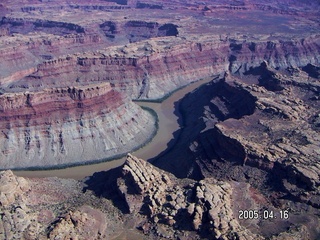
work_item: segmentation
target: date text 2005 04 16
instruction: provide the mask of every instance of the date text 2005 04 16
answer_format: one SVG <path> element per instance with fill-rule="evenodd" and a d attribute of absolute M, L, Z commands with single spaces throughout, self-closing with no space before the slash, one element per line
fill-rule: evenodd
<path fill-rule="evenodd" d="M 289 219 L 289 210 L 281 210 L 277 212 L 276 212 L 272 210 L 264 210 L 260 211 L 256 210 L 239 210 L 238 213 L 238 219 L 242 219 L 246 220 L 247 219 L 278 219 L 276 218 L 283 219 Z"/>

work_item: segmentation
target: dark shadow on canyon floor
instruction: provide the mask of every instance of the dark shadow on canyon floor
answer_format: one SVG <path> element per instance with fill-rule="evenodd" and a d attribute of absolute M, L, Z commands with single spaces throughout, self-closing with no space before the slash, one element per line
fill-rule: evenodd
<path fill-rule="evenodd" d="M 245 115 L 253 113 L 255 98 L 248 93 L 227 84 L 224 79 L 203 85 L 196 90 L 188 94 L 181 100 L 175 103 L 175 113 L 178 117 L 178 122 L 182 129 L 175 132 L 174 139 L 169 142 L 167 149 L 156 157 L 149 161 L 156 166 L 172 173 L 178 177 L 186 177 L 193 178 L 198 180 L 204 177 L 194 160 L 197 154 L 193 149 L 192 143 L 197 140 L 202 133 L 207 131 L 211 131 L 215 124 L 230 118 L 234 118 L 238 119 Z M 211 153 L 218 157 L 220 154 Z"/>
<path fill-rule="evenodd" d="M 91 191 L 97 196 L 106 198 L 112 201 L 115 207 L 116 206 L 123 214 L 129 213 L 129 208 L 126 202 L 120 195 L 117 189 L 117 179 L 121 177 L 121 173 L 122 169 L 121 167 L 118 167 L 107 171 L 97 172 L 95 173 L 91 176 L 84 180 L 84 184 L 87 185 L 83 188 L 83 192 L 90 191 Z"/>

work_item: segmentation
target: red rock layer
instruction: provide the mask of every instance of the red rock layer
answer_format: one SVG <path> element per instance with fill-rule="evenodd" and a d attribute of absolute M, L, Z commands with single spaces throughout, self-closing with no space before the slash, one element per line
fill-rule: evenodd
<path fill-rule="evenodd" d="M 0 129 L 6 129 L 7 125 L 14 127 L 34 126 L 46 124 L 51 124 L 57 121 L 61 121 L 80 120 L 83 115 L 89 115 L 94 114 L 98 115 L 102 113 L 106 114 L 119 107 L 123 102 L 123 96 L 118 92 L 112 89 L 109 84 L 105 84 L 74 88 L 65 88 L 49 89 L 39 92 L 5 94 L 0 96 Z"/>
<path fill-rule="evenodd" d="M 2 147 L 0 152 L 1 168 L 49 167 L 74 164 L 79 164 L 111 157 L 128 152 L 147 141 L 155 130 L 154 119 L 148 112 L 144 111 L 119 92 L 111 89 L 110 84 L 101 84 L 99 85 L 90 85 L 85 87 L 48 89 L 39 92 L 17 93 L 7 93 L 0 96 L 0 142 Z"/>
<path fill-rule="evenodd" d="M 134 56 L 127 56 L 122 53 L 107 56 L 104 52 L 82 56 L 72 56 L 46 62 L 37 66 L 37 71 L 26 78 L 13 84 L 13 87 L 50 87 L 57 84 L 62 86 L 75 85 L 91 82 L 109 82 L 118 90 L 126 92 L 133 98 L 160 98 L 177 88 L 204 77 L 208 77 L 228 70 L 241 73 L 258 66 L 265 60 L 274 68 L 279 68 L 303 66 L 309 63 L 319 64 L 320 49 L 319 47 L 320 39 L 317 35 L 311 38 L 286 41 L 279 40 L 254 42 L 238 41 L 231 39 L 222 39 L 208 42 L 190 43 L 174 45 L 168 49 L 146 44 L 148 54 L 135 50 Z M 136 46 L 132 45 L 128 52 Z M 141 43 L 136 45 L 141 48 Z"/>

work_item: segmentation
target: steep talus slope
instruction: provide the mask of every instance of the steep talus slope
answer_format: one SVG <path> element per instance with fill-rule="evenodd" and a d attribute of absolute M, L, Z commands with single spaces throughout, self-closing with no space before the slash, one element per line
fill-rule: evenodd
<path fill-rule="evenodd" d="M 0 122 L 2 150 L 0 154 L 2 162 L 1 168 L 46 167 L 84 163 L 91 160 L 100 160 L 122 154 L 144 143 L 155 130 L 155 121 L 149 113 L 144 111 L 121 94 L 111 88 L 110 83 L 95 85 L 89 85 L 82 87 L 48 89 L 38 92 L 16 93 L 6 93 L 0 96 Z M 130 128 L 125 127 L 130 124 Z"/>

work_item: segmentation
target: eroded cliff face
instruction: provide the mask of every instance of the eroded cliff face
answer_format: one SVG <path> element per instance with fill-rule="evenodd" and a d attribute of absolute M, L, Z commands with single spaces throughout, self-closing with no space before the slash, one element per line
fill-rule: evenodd
<path fill-rule="evenodd" d="M 83 87 L 48 89 L 38 92 L 14 93 L 7 93 L 0 96 L 0 114 L 1 144 L 3 148 L 1 152 L 2 168 L 47 167 L 75 164 L 79 164 L 94 160 L 98 160 L 122 154 L 144 143 L 155 132 L 155 120 L 150 113 L 144 111 L 124 96 L 111 88 L 110 83 L 95 85 L 90 85 Z"/>
<path fill-rule="evenodd" d="M 230 70 L 233 73 L 238 73 L 242 74 L 251 68 L 259 66 L 262 61 L 267 61 L 270 66 L 276 68 L 296 67 L 319 63 L 319 36 L 314 36 L 307 39 L 294 40 L 285 42 L 273 41 L 250 43 L 228 39 L 223 40 L 219 39 L 210 40 L 203 43 L 181 43 L 181 39 L 168 43 L 171 47 L 163 46 L 163 41 L 155 41 L 136 44 L 121 48 L 112 48 L 92 54 L 82 54 L 72 55 L 62 58 L 47 61 L 37 66 L 33 73 L 17 81 L 3 81 L 10 90 L 32 89 L 50 87 L 55 85 L 64 86 L 74 86 L 96 82 L 110 82 L 114 88 L 127 94 L 134 99 L 155 99 L 160 98 L 172 91 L 191 82 Z"/>
<path fill-rule="evenodd" d="M 230 44 L 231 53 L 229 58 L 230 62 L 229 70 L 233 73 L 244 73 L 253 67 L 257 67 L 264 61 L 266 61 L 270 67 L 283 69 L 289 67 L 303 67 L 309 63 L 319 65 L 319 45 L 320 41 L 318 36 L 312 36 L 304 39 L 294 39 L 290 41 L 274 40 L 256 43 L 254 42 L 240 44 L 236 42 Z M 313 52 L 317 54 L 312 55 Z"/>

